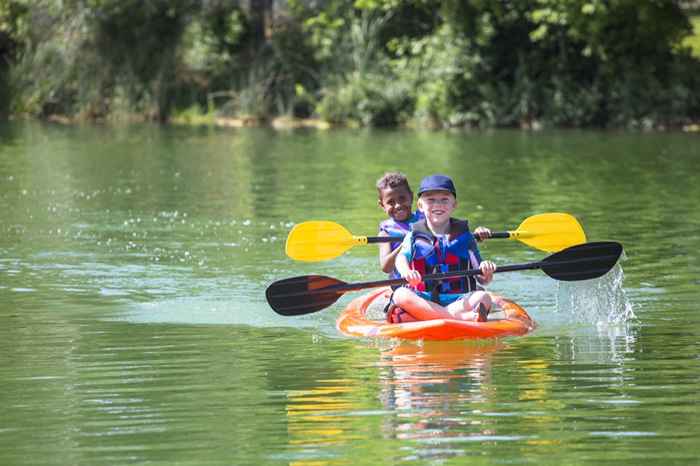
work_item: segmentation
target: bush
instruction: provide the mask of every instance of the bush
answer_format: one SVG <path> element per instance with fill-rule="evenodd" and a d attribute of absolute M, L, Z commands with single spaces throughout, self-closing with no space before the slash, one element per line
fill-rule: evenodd
<path fill-rule="evenodd" d="M 393 126 L 406 122 L 410 117 L 413 111 L 414 102 L 409 90 L 403 83 L 388 79 L 384 76 L 366 75 L 356 76 L 346 82 L 325 91 L 316 111 L 322 119 L 335 124 L 347 123 L 378 127 Z"/>

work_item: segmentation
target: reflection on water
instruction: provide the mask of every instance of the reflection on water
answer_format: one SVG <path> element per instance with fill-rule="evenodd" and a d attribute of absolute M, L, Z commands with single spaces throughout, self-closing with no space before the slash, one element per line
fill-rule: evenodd
<path fill-rule="evenodd" d="M 405 440 L 429 440 L 433 443 L 442 440 L 459 438 L 461 442 L 470 437 L 483 440 L 495 434 L 488 422 L 470 414 L 480 412 L 492 396 L 491 360 L 493 353 L 503 347 L 503 343 L 491 342 L 480 344 L 460 342 L 426 342 L 421 345 L 404 343 L 382 351 L 379 364 L 381 389 L 380 399 L 383 405 L 396 415 L 385 418 L 382 427 L 383 436 Z M 449 447 L 440 447 L 432 445 L 428 455 L 432 457 L 446 457 L 454 454 Z M 414 455 L 425 457 L 427 452 L 415 451 Z"/>
<path fill-rule="evenodd" d="M 486 342 L 464 342 L 460 341 L 450 342 L 428 341 L 419 343 L 403 342 L 387 349 L 382 350 L 379 365 L 383 381 L 387 389 L 386 394 L 382 399 L 385 404 L 393 409 L 418 410 L 447 406 L 437 398 L 441 393 L 432 391 L 437 385 L 454 383 L 461 385 L 460 396 L 466 396 L 469 401 L 478 401 L 486 395 L 480 391 L 484 383 L 488 384 L 490 371 L 489 362 L 493 353 L 506 345 L 496 340 Z"/>
<path fill-rule="evenodd" d="M 318 451 L 327 447 L 344 448 L 357 434 L 357 424 L 370 419 L 377 419 L 376 441 L 398 440 L 404 445 L 390 455 L 397 460 L 409 460 L 417 458 L 447 458 L 461 453 L 448 445 L 439 446 L 440 441 L 451 440 L 456 442 L 496 440 L 496 435 L 488 419 L 481 414 L 492 400 L 495 389 L 491 375 L 491 359 L 494 353 L 505 347 L 504 343 L 494 341 L 482 343 L 448 342 L 434 342 L 414 343 L 393 341 L 383 343 L 378 347 L 368 347 L 372 351 L 378 359 L 371 369 L 376 372 L 379 405 L 370 410 L 367 405 L 375 396 L 365 399 L 361 394 L 370 388 L 359 383 L 357 378 L 322 380 L 313 388 L 289 391 L 287 412 L 291 444 L 306 452 L 309 461 L 325 459 Z M 329 464 L 346 464 L 341 460 Z"/>

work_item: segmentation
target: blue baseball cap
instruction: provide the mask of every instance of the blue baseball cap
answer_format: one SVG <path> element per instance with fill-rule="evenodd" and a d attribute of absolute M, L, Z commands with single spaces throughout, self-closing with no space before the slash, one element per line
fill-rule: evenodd
<path fill-rule="evenodd" d="M 439 175 L 432 175 L 424 178 L 421 182 L 418 192 L 418 198 L 425 192 L 432 191 L 448 191 L 456 197 L 456 191 L 452 180 L 447 176 L 437 174 Z"/>

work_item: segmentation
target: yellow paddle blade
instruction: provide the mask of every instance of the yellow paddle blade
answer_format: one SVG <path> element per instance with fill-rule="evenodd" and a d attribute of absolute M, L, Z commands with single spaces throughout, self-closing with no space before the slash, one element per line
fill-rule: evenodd
<path fill-rule="evenodd" d="M 557 252 L 572 246 L 586 242 L 586 237 L 583 229 L 574 216 L 564 213 L 545 213 L 532 216 L 526 219 L 521 223 L 516 231 L 510 232 L 512 239 L 516 239 L 532 247 L 549 252 Z"/>
<path fill-rule="evenodd" d="M 355 237 L 346 228 L 334 222 L 326 221 L 309 221 L 295 225 L 288 235 L 285 247 L 286 254 L 292 259 L 302 261 L 319 261 L 328 260 L 338 257 L 353 246 L 367 243 L 367 237 Z"/>

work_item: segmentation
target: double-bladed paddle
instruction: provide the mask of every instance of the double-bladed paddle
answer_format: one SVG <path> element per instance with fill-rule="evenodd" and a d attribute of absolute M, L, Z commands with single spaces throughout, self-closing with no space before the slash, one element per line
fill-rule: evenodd
<path fill-rule="evenodd" d="M 406 283 L 406 279 L 393 279 L 354 283 L 348 283 L 329 277 L 317 275 L 307 275 L 282 280 L 272 283 L 266 290 L 267 301 L 274 311 L 281 315 L 294 316 L 312 313 L 323 309 L 334 303 L 346 292 L 369 288 L 398 285 Z M 554 279 L 565 281 L 585 280 L 599 277 L 607 273 L 617 262 L 623 250 L 622 245 L 616 242 L 593 242 L 573 246 L 551 255 L 538 262 L 501 266 L 497 268 L 496 273 L 533 269 L 540 269 Z M 468 270 L 442 273 L 424 276 L 424 280 L 446 279 L 454 277 L 479 275 L 481 270 Z"/>
<path fill-rule="evenodd" d="M 338 257 L 351 248 L 358 245 L 389 242 L 400 242 L 403 238 L 399 237 L 379 236 L 375 237 L 355 236 L 340 224 L 328 221 L 309 221 L 295 225 L 288 235 L 285 247 L 286 254 L 292 259 L 311 262 L 328 260 Z M 557 252 L 574 245 L 586 242 L 586 236 L 579 222 L 571 214 L 561 213 L 545 213 L 527 217 L 515 231 L 492 232 L 491 238 L 504 238 L 518 240 L 534 248 L 548 252 Z"/>

